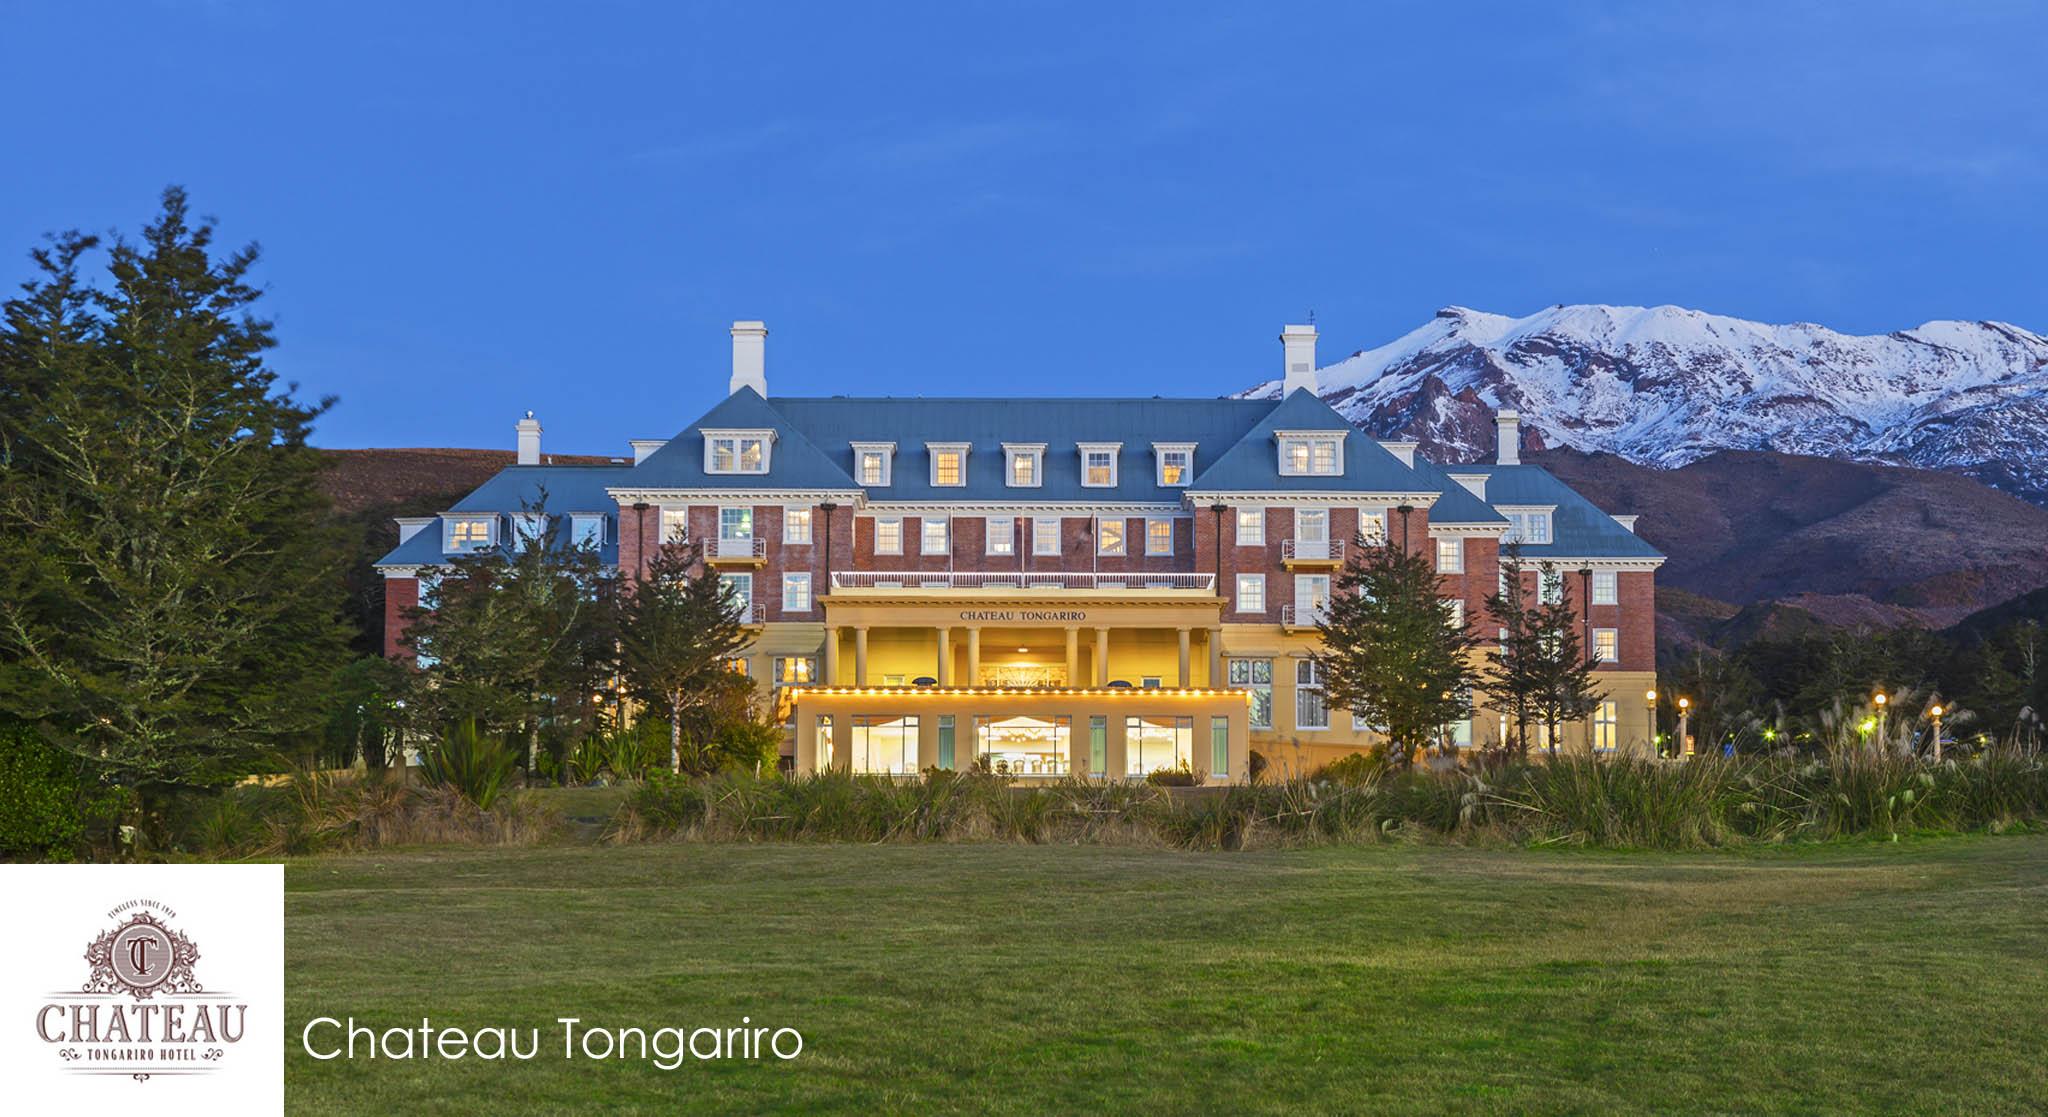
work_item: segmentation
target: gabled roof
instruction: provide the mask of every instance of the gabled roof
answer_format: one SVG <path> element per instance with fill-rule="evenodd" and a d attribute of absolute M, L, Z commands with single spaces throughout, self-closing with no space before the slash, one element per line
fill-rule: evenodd
<path fill-rule="evenodd" d="M 510 516 L 538 506 L 554 517 L 580 512 L 605 514 L 607 520 L 606 541 L 600 551 L 604 562 L 617 564 L 616 502 L 605 491 L 631 472 L 631 465 L 588 466 L 508 466 L 451 506 L 447 513 L 492 513 Z M 450 556 L 443 551 L 445 516 L 439 516 L 377 561 L 376 566 L 436 565 L 447 562 Z M 509 542 L 509 533 L 500 530 L 501 543 Z M 566 542 L 566 532 L 557 537 Z"/>
<path fill-rule="evenodd" d="M 1306 389 L 1297 389 L 1256 423 L 1212 465 L 1198 469 L 1192 489 L 1205 493 L 1294 491 L 1415 493 L 1434 490 L 1434 485 L 1424 483 L 1411 468 Z M 1284 431 L 1324 431 L 1344 433 L 1343 474 L 1328 476 L 1281 476 L 1276 433 Z"/>
<path fill-rule="evenodd" d="M 1524 557 L 1535 562 L 1548 558 L 1623 558 L 1662 559 L 1660 552 L 1547 471 L 1535 465 L 1499 465 L 1479 464 L 1457 467 L 1460 473 L 1481 473 L 1487 475 L 1487 501 L 1494 506 L 1554 505 L 1551 544 L 1523 544 Z"/>
<path fill-rule="evenodd" d="M 1429 487 L 1443 494 L 1430 508 L 1429 521 L 1432 525 L 1503 525 L 1507 519 L 1440 468 L 1418 456 L 1413 467 L 1416 474 L 1425 479 Z M 1460 472 L 1468 472 L 1464 467 L 1458 467 Z"/>
<path fill-rule="evenodd" d="M 614 486 L 644 489 L 725 489 L 751 491 L 770 489 L 809 490 L 850 490 L 856 488 L 850 470 L 850 454 L 845 468 L 818 447 L 805 433 L 751 387 L 742 387 L 720 402 L 695 423 L 613 482 Z M 767 474 L 713 474 L 705 471 L 703 433 L 707 429 L 769 430 L 775 433 Z"/>

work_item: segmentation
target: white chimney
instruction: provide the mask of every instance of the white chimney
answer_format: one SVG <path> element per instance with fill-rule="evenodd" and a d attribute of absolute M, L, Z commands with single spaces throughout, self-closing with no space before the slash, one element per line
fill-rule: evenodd
<path fill-rule="evenodd" d="M 517 425 L 517 465 L 540 465 L 542 427 L 530 409 Z"/>
<path fill-rule="evenodd" d="M 1635 532 L 1639 514 L 1617 514 L 1612 516 L 1615 521 L 1631 533 Z"/>
<path fill-rule="evenodd" d="M 1513 410 L 1499 410 L 1497 414 L 1497 463 L 1501 465 L 1519 465 L 1519 413 Z"/>
<path fill-rule="evenodd" d="M 636 439 L 629 440 L 632 451 L 633 462 L 636 466 L 667 444 L 667 440 L 646 440 Z"/>
<path fill-rule="evenodd" d="M 1406 466 L 1413 468 L 1415 452 L 1419 444 L 1413 441 L 1394 441 L 1380 440 L 1379 445 L 1395 456 Z"/>
<path fill-rule="evenodd" d="M 729 385 L 729 393 L 736 393 L 744 387 L 751 387 L 761 396 L 766 396 L 765 371 L 765 340 L 768 331 L 763 321 L 735 321 L 731 326 L 732 348 L 732 372 Z"/>
<path fill-rule="evenodd" d="M 1284 326 L 1280 339 L 1283 343 L 1284 359 L 1283 395 L 1290 395 L 1297 389 L 1305 388 L 1313 394 L 1318 392 L 1316 372 L 1316 344 L 1318 335 L 1314 325 L 1289 324 Z"/>

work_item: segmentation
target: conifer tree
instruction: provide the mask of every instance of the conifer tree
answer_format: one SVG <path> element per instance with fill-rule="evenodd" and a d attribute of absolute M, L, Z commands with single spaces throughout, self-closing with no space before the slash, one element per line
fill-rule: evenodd
<path fill-rule="evenodd" d="M 1539 585 L 1556 586 L 1555 594 L 1540 591 L 1536 607 L 1526 610 L 1529 655 L 1525 665 L 1530 689 L 1530 708 L 1546 731 L 1549 750 L 1554 755 L 1558 750 L 1564 724 L 1589 718 L 1603 696 L 1594 679 L 1595 662 L 1586 653 L 1579 635 L 1578 616 L 1571 604 L 1567 582 L 1547 562 L 1539 567 Z"/>
<path fill-rule="evenodd" d="M 727 662 L 750 642 L 742 623 L 743 607 L 715 572 L 701 561 L 701 547 L 672 542 L 659 548 L 646 573 L 622 598 L 619 624 L 622 673 L 635 699 L 665 714 L 670 724 L 671 770 L 681 772 L 684 717 L 693 711 L 724 705 L 747 680 L 727 667 Z"/>
<path fill-rule="evenodd" d="M 1519 542 L 1505 545 L 1499 557 L 1499 590 L 1485 599 L 1486 611 L 1500 627 L 1498 645 L 1487 652 L 1481 688 L 1489 703 L 1506 723 L 1508 749 L 1518 755 L 1527 755 L 1526 728 L 1533 712 L 1536 687 L 1536 661 L 1539 654 L 1523 582 L 1524 566 Z"/>
<path fill-rule="evenodd" d="M 1440 579 L 1426 558 L 1405 548 L 1386 542 L 1360 548 L 1340 575 L 1320 627 L 1322 649 L 1315 654 L 1330 705 L 1351 710 L 1387 733 L 1390 757 L 1405 763 L 1416 751 L 1442 739 L 1444 727 L 1471 717 L 1471 693 L 1475 677 L 1469 654 L 1475 642 L 1457 614 L 1455 604 L 1440 594 Z"/>

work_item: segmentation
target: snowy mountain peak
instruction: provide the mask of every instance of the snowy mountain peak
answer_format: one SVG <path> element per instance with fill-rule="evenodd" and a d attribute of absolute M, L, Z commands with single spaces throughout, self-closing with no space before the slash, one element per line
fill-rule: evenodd
<path fill-rule="evenodd" d="M 1489 452 L 1494 408 L 1518 408 L 1532 443 L 1611 453 L 1645 464 L 1674 468 L 1722 449 L 1757 449 L 1959 471 L 2048 505 L 2048 337 L 2004 322 L 1934 321 L 1885 335 L 1848 335 L 1812 323 L 1766 324 L 1674 306 L 1644 307 L 1558 304 L 1519 318 L 1458 306 L 1444 307 L 1414 331 L 1325 367 L 1318 373 L 1323 398 L 1376 437 L 1417 439 L 1442 460 L 1474 460 Z M 1280 383 L 1272 380 L 1242 393 L 1247 397 L 1276 397 Z"/>

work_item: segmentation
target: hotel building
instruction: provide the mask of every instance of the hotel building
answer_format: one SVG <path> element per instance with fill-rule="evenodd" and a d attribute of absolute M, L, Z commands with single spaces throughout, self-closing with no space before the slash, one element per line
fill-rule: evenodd
<path fill-rule="evenodd" d="M 1418 457 L 1414 443 L 1369 439 L 1316 396 L 1314 327 L 1283 329 L 1284 395 L 1275 399 L 793 398 L 767 394 L 763 323 L 735 322 L 728 396 L 672 438 L 632 442 L 632 460 L 590 467 L 541 465 L 539 423 L 530 416 L 518 425 L 519 461 L 437 516 L 400 520 L 400 545 L 384 558 L 387 654 L 409 655 L 400 638 L 421 584 L 458 553 L 507 545 L 537 503 L 631 580 L 664 541 L 689 540 L 730 584 L 754 636 L 744 661 L 764 703 L 788 724 L 787 764 L 904 775 L 984 761 L 1019 778 L 1128 777 L 1184 766 L 1206 782 L 1244 781 L 1255 750 L 1279 773 L 1303 771 L 1372 745 L 1372 729 L 1326 702 L 1314 660 L 1318 621 L 1341 567 L 1362 546 L 1386 540 L 1430 557 L 1462 619 L 1484 639 L 1495 630 L 1482 601 L 1497 588 L 1502 544 L 1522 543 L 1527 593 L 1563 597 L 1578 611 L 1604 696 L 1592 718 L 1566 728 L 1563 747 L 1642 751 L 1651 731 L 1643 694 L 1654 685 L 1654 574 L 1663 557 L 1633 533 L 1633 516 L 1611 516 L 1520 455 L 1516 414 L 1502 411 L 1494 462 L 1439 466 Z M 1503 733 L 1500 719 L 1484 707 L 1452 734 L 1465 747 Z"/>

